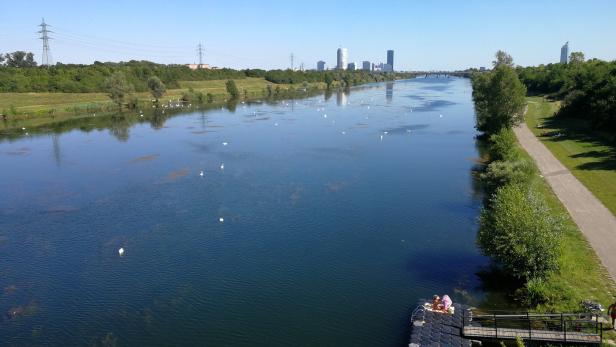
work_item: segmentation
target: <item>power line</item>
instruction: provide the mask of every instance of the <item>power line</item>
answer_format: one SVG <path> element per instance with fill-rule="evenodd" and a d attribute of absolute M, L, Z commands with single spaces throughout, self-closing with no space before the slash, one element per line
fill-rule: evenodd
<path fill-rule="evenodd" d="M 47 66 L 51 65 L 50 64 L 50 57 L 49 59 L 50 54 L 49 41 L 50 38 L 48 34 L 52 32 L 46 28 L 50 25 L 45 23 L 44 19 L 43 17 L 42 22 L 39 26 L 42 28 L 37 32 L 41 34 L 42 35 L 38 38 L 43 41 L 42 64 L 42 65 Z"/>
<path fill-rule="evenodd" d="M 199 57 L 199 68 L 202 68 L 203 62 L 203 47 L 201 43 L 199 43 L 197 49 Z"/>

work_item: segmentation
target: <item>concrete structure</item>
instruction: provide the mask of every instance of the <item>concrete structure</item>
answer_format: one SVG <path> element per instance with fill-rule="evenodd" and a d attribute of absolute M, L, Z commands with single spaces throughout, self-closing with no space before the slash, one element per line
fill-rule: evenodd
<path fill-rule="evenodd" d="M 336 67 L 338 70 L 342 70 L 346 69 L 347 65 L 348 57 L 348 50 L 345 48 L 339 48 L 337 51 L 337 63 Z"/>
<path fill-rule="evenodd" d="M 384 72 L 393 72 L 393 65 L 392 65 L 388 63 L 389 64 L 382 64 L 382 69 L 380 69 Z"/>
<path fill-rule="evenodd" d="M 486 71 L 486 67 L 483 67 L 483 66 L 479 68 L 479 71 L 483 72 Z"/>
<path fill-rule="evenodd" d="M 391 66 L 391 70 L 389 71 L 393 71 L 394 67 L 394 51 L 392 50 L 388 50 L 387 53 L 387 65 L 389 65 Z"/>
<path fill-rule="evenodd" d="M 569 53 L 569 49 L 568 42 L 566 42 L 561 48 L 560 63 L 562 64 L 566 64 L 568 63 Z"/>
<path fill-rule="evenodd" d="M 371 65 L 372 65 L 370 61 L 363 61 L 362 65 L 362 69 L 366 71 L 371 71 Z"/>
<path fill-rule="evenodd" d="M 354 62 L 350 62 L 352 63 L 348 63 L 347 68 L 347 70 L 351 71 L 355 71 L 356 69 L 356 63 Z"/>
<path fill-rule="evenodd" d="M 326 63 L 323 61 L 318 61 L 317 64 L 317 71 L 325 71 L 325 69 Z"/>

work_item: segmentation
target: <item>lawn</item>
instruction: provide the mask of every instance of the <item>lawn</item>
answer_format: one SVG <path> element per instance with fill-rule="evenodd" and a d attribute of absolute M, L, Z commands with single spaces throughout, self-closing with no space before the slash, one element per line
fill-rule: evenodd
<path fill-rule="evenodd" d="M 10 128 L 26 126 L 28 127 L 44 125 L 73 118 L 77 118 L 99 113 L 114 113 L 116 108 L 105 93 L 0 93 L 0 114 L 6 114 L 10 122 L 4 126 Z M 168 90 L 162 100 L 177 99 L 192 88 L 196 92 L 200 92 L 206 95 L 211 93 L 216 103 L 224 102 L 228 95 L 226 89 L 226 80 L 211 80 L 207 81 L 180 81 L 181 88 Z M 292 85 L 278 84 L 273 84 L 262 78 L 247 78 L 234 80 L 242 99 L 253 99 L 263 97 L 268 85 L 272 85 L 274 90 L 278 87 L 283 90 L 289 89 Z M 142 104 L 150 104 L 151 95 L 147 92 L 141 92 L 135 94 Z M 314 83 L 309 86 L 322 89 L 326 86 L 322 83 Z M 295 86 L 296 89 L 302 86 Z"/>
<path fill-rule="evenodd" d="M 616 148 L 607 141 L 608 135 L 589 128 L 584 121 L 573 119 L 560 119 L 553 116 L 559 106 L 559 102 L 552 102 L 540 97 L 532 97 L 528 99 L 529 104 L 526 120 L 529 127 L 554 155 L 612 212 L 616 216 Z"/>
<path fill-rule="evenodd" d="M 109 97 L 104 93 L 0 93 L 0 113 L 9 113 L 11 108 L 15 108 L 18 113 L 34 113 L 51 109 L 61 112 L 66 108 L 78 105 L 85 105 L 95 103 L 109 103 Z M 205 93 L 210 93 L 216 96 L 226 95 L 226 80 L 211 80 L 209 81 L 184 81 L 180 82 L 181 89 L 171 89 L 167 91 L 165 98 L 175 98 L 179 97 L 190 88 Z M 245 90 L 251 95 L 261 93 L 271 83 L 261 78 L 248 78 L 235 80 L 236 85 L 241 92 Z M 146 92 L 136 93 L 138 98 L 143 99 L 149 99 L 150 95 Z M 281 88 L 289 88 L 285 85 L 281 85 Z"/>

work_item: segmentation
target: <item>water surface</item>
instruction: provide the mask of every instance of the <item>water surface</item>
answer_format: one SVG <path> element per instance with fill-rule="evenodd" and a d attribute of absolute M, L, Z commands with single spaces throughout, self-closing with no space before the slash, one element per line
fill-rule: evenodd
<path fill-rule="evenodd" d="M 486 262 L 475 247 L 476 219 L 482 200 L 473 189 L 471 172 L 476 154 L 469 80 L 442 77 L 375 84 L 342 92 L 270 104 L 261 103 L 239 104 L 233 110 L 190 111 L 164 120 L 129 122 L 117 117 L 96 129 L 86 125 L 71 131 L 0 139 L 0 339 L 10 345 L 82 345 L 155 346 L 230 345 L 309 346 L 322 345 L 405 346 L 409 311 L 421 297 L 447 293 L 456 300 L 469 300 L 470 295 L 481 295 L 475 273 Z"/>

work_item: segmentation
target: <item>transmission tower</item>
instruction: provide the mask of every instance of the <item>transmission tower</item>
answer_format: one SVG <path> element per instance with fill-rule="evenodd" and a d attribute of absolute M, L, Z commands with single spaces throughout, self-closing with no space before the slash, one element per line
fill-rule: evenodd
<path fill-rule="evenodd" d="M 290 57 L 291 67 L 292 72 L 294 68 L 294 55 L 295 54 L 291 53 Z"/>
<path fill-rule="evenodd" d="M 43 41 L 42 64 L 42 65 L 47 66 L 49 66 L 51 62 L 50 59 L 50 55 L 49 40 L 51 39 L 48 34 L 53 32 L 47 28 L 51 25 L 49 25 L 45 23 L 44 19 L 43 17 L 42 22 L 39 26 L 42 29 L 37 32 L 41 34 L 42 35 L 38 38 Z"/>
<path fill-rule="evenodd" d="M 200 43 L 199 42 L 197 49 L 197 50 L 199 57 L 199 68 L 202 68 L 203 62 L 203 45 Z"/>

